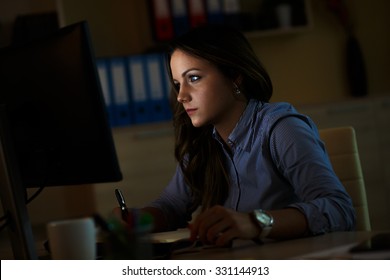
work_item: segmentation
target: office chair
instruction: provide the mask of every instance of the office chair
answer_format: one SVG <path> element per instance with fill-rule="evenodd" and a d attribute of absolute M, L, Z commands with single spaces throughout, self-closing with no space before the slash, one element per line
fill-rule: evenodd
<path fill-rule="evenodd" d="M 346 127 L 342 127 L 319 129 L 320 137 L 324 142 L 334 170 L 337 175 L 352 199 L 356 214 L 356 230 L 365 231 L 371 230 L 368 205 L 362 169 L 361 167 L 355 131 L 353 127 L 348 126 Z"/>

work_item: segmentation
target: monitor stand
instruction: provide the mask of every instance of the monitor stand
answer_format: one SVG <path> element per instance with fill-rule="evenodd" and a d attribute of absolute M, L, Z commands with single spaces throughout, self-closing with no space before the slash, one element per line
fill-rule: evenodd
<path fill-rule="evenodd" d="M 26 200 L 24 195 L 25 190 L 21 180 L 19 169 L 14 152 L 12 140 L 9 133 L 7 115 L 5 106 L 1 105 L 0 108 L 0 196 L 5 215 L 7 216 L 6 220 L 9 233 L 9 237 L 15 259 L 38 259 L 31 225 L 26 205 Z"/>

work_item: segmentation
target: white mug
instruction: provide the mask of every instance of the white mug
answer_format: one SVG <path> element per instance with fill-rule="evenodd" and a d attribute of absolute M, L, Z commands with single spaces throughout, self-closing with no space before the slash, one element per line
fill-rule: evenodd
<path fill-rule="evenodd" d="M 73 219 L 50 222 L 47 226 L 47 230 L 49 242 L 49 246 L 51 254 L 51 258 L 57 260 L 91 260 L 96 259 L 96 231 L 94 221 L 92 218 L 79 218 L 77 219 Z"/>

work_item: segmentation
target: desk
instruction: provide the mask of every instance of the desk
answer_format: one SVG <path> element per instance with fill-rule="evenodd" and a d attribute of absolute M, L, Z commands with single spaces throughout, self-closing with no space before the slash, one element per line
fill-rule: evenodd
<path fill-rule="evenodd" d="M 269 260 L 302 259 L 313 259 L 350 258 L 345 253 L 349 248 L 358 243 L 369 238 L 377 232 L 334 232 L 318 236 L 282 241 L 269 241 L 259 245 L 251 241 L 241 240 L 235 241 L 232 248 L 219 248 L 201 249 L 195 252 L 173 255 L 173 259 L 190 259 L 194 260 L 199 259 L 208 259 L 212 260 L 219 259 L 265 259 Z M 390 252 L 387 252 L 387 259 L 390 258 Z"/>
<path fill-rule="evenodd" d="M 173 254 L 171 259 L 184 260 L 198 260 L 207 259 L 211 260 L 222 259 L 249 259 L 263 259 L 272 260 L 295 259 L 318 259 L 322 258 L 326 259 L 337 258 L 349 258 L 343 254 L 339 255 L 341 251 L 346 251 L 355 244 L 367 239 L 378 232 L 362 232 L 335 232 L 313 237 L 281 241 L 268 241 L 261 245 L 255 243 L 247 240 L 236 240 L 231 248 L 200 248 L 195 252 L 191 252 L 179 254 Z M 7 249 L 3 240 L 0 252 L 0 259 L 12 259 L 12 253 L 9 248 Z M 37 245 L 42 248 L 42 241 L 38 241 Z M 38 254 L 46 251 L 38 248 Z M 389 251 L 385 258 L 389 259 L 390 253 Z"/>

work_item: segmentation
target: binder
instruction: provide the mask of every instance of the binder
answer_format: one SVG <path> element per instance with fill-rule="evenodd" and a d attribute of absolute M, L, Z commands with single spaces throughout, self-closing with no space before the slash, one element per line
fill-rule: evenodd
<path fill-rule="evenodd" d="M 189 30 L 189 20 L 187 6 L 187 0 L 171 0 L 172 16 L 173 19 L 174 35 L 177 36 L 182 34 Z"/>
<path fill-rule="evenodd" d="M 114 112 L 115 116 L 116 126 L 122 126 L 131 125 L 132 121 L 130 109 L 130 102 L 128 90 L 126 68 L 126 61 L 124 57 L 115 57 L 110 59 L 110 68 L 112 92 L 114 107 Z"/>
<path fill-rule="evenodd" d="M 240 0 L 223 0 L 223 9 L 224 19 L 225 23 L 240 29 L 242 26 L 240 16 L 241 18 L 241 11 Z"/>
<path fill-rule="evenodd" d="M 203 0 L 187 0 L 190 24 L 190 28 L 196 27 L 207 23 L 206 9 Z"/>
<path fill-rule="evenodd" d="M 173 27 L 172 16 L 170 8 L 170 4 L 169 0 L 150 0 L 152 12 L 153 28 L 154 28 L 156 40 L 161 41 L 171 40 L 174 36 L 174 31 Z"/>
<path fill-rule="evenodd" d="M 150 99 L 150 108 L 152 111 L 151 117 L 151 121 L 156 121 L 154 122 L 169 120 L 171 115 L 170 112 L 168 95 L 167 90 L 166 77 L 167 77 L 164 65 L 164 59 L 163 54 L 157 53 L 149 54 L 145 56 L 146 67 L 147 71 L 147 85 L 148 95 Z"/>
<path fill-rule="evenodd" d="M 128 73 L 128 79 L 130 88 L 129 92 L 132 100 L 131 104 L 132 116 L 135 124 L 140 124 L 149 122 L 153 119 L 151 117 L 152 111 L 150 108 L 148 93 L 147 94 L 146 77 L 147 73 L 144 60 L 145 60 L 144 55 L 136 55 L 127 57 Z"/>
<path fill-rule="evenodd" d="M 166 112 L 167 115 L 166 120 L 171 120 L 172 118 L 171 101 L 170 103 L 171 97 L 171 83 L 167 68 L 165 62 L 165 58 L 166 57 L 162 56 L 162 69 L 163 85 L 165 88 L 165 92 L 164 90 L 165 96 Z"/>
<path fill-rule="evenodd" d="M 222 0 L 209 0 L 205 1 L 206 5 L 207 17 L 207 22 L 213 24 L 220 24 L 224 22 L 223 8 L 222 3 L 223 5 Z"/>
<path fill-rule="evenodd" d="M 100 82 L 104 99 L 109 123 L 112 128 L 116 125 L 114 110 L 114 106 L 112 100 L 111 88 L 110 83 L 110 78 L 108 60 L 106 59 L 101 58 L 96 60 L 97 68 Z"/>

